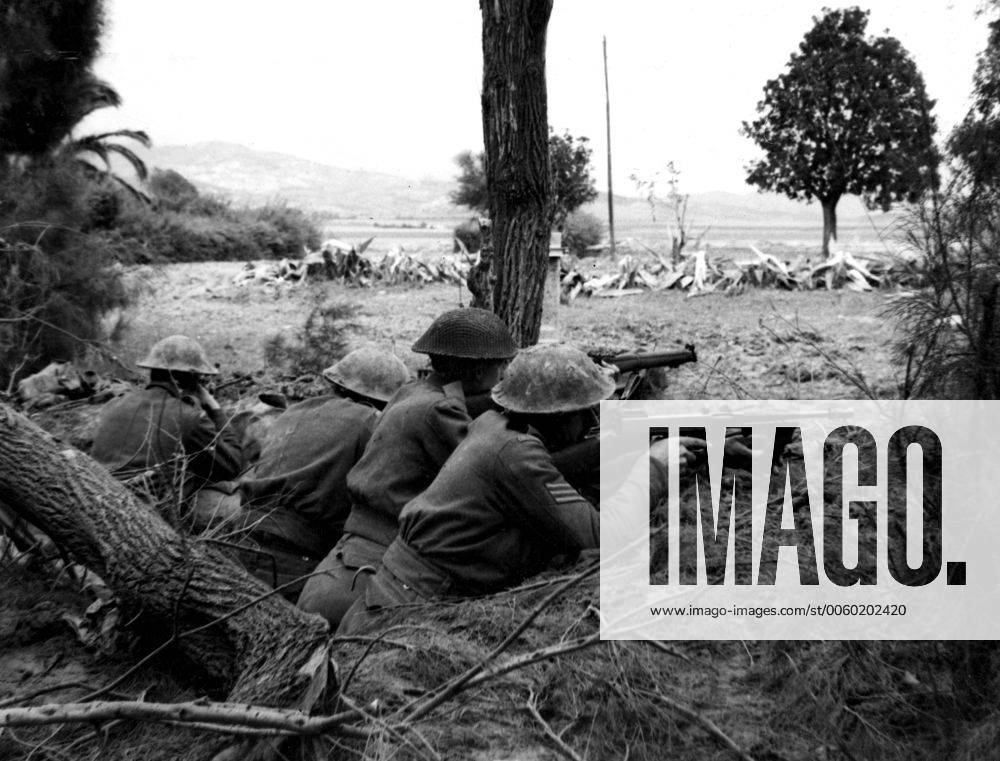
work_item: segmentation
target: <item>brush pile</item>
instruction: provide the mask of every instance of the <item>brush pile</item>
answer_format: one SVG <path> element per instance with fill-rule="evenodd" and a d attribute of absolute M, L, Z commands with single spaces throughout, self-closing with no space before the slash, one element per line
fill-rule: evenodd
<path fill-rule="evenodd" d="M 356 246 L 330 240 L 319 250 L 306 253 L 302 259 L 294 260 L 285 258 L 277 262 L 247 263 L 235 279 L 236 284 L 263 283 L 304 282 L 310 278 L 328 280 L 361 287 L 407 283 L 424 284 L 439 282 L 463 283 L 475 257 L 442 254 L 435 258 L 417 253 L 406 253 L 401 246 L 394 247 L 379 258 L 364 254 L 373 239 L 369 239 Z"/>
<path fill-rule="evenodd" d="M 674 289 L 686 291 L 690 295 L 718 292 L 733 295 L 751 287 L 793 290 L 833 289 L 847 288 L 856 292 L 898 286 L 919 287 L 924 276 L 916 263 L 899 260 L 880 260 L 857 257 L 846 251 L 837 251 L 818 265 L 801 256 L 793 262 L 784 261 L 750 246 L 752 258 L 711 261 L 706 250 L 699 250 L 675 265 L 658 255 L 643 257 L 628 253 L 619 258 L 614 272 L 582 274 L 580 265 L 562 271 L 562 298 L 568 301 L 581 294 L 600 297 L 617 297 L 637 294 L 645 291 Z"/>

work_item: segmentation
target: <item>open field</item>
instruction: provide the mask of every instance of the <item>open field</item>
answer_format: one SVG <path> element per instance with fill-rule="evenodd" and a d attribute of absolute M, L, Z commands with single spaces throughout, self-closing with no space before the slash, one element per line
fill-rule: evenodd
<path fill-rule="evenodd" d="M 323 222 L 324 239 L 331 237 L 355 244 L 374 235 L 373 252 L 383 252 L 401 245 L 408 252 L 424 251 L 438 253 L 452 250 L 452 231 L 455 225 L 469 218 L 468 213 L 446 218 L 381 221 L 341 220 Z M 754 245 L 770 253 L 793 250 L 819 258 L 822 233 L 822 224 L 818 219 L 816 225 L 760 226 L 735 221 L 726 225 L 706 226 L 695 223 L 688 228 L 691 245 L 701 236 L 701 245 L 710 249 L 727 248 L 745 248 Z M 891 253 L 900 249 L 894 223 L 878 217 L 872 217 L 867 222 L 841 225 L 838 232 L 840 245 L 853 253 L 875 255 Z M 620 242 L 632 239 L 656 248 L 669 247 L 669 228 L 664 222 L 656 223 L 646 220 L 626 220 L 616 226 L 616 239 Z"/>
<path fill-rule="evenodd" d="M 570 341 L 583 347 L 666 350 L 688 343 L 696 344 L 700 362 L 673 371 L 672 397 L 845 398 L 861 393 L 821 357 L 825 352 L 846 368 L 854 364 L 880 396 L 893 397 L 897 380 L 889 362 L 890 326 L 878 315 L 886 299 L 882 293 L 751 290 L 737 297 L 714 294 L 689 299 L 677 291 L 654 292 L 622 298 L 579 298 L 559 309 L 554 326 L 546 327 L 544 338 Z M 132 364 L 153 341 L 169 333 L 187 333 L 199 339 L 225 372 L 261 372 L 263 380 L 272 379 L 273 369 L 264 365 L 264 343 L 279 334 L 291 339 L 298 333 L 311 308 L 318 303 L 350 303 L 359 307 L 349 334 L 352 344 L 369 340 L 394 349 L 414 369 L 425 360 L 409 351 L 409 346 L 438 313 L 468 302 L 468 294 L 449 284 L 366 289 L 325 282 L 235 285 L 232 277 L 241 269 L 239 263 L 202 263 L 133 270 L 132 277 L 146 289 L 134 307 L 124 314 L 118 346 L 121 359 Z M 796 336 L 796 320 L 803 330 Z"/>

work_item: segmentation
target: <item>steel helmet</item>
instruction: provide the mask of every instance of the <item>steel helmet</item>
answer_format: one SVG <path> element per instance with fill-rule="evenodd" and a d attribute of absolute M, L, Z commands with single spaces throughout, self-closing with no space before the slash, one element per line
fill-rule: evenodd
<path fill-rule="evenodd" d="M 409 371 L 401 360 L 392 353 L 370 346 L 366 346 L 350 352 L 334 364 L 323 371 L 324 378 L 352 392 L 384 403 L 395 393 L 398 388 L 410 379 Z"/>
<path fill-rule="evenodd" d="M 498 360 L 510 359 L 517 354 L 517 348 L 505 323 L 493 313 L 487 310 L 472 307 L 451 310 L 438 316 L 412 347 L 413 352 L 469 359 Z"/>
<path fill-rule="evenodd" d="M 171 335 L 155 343 L 149 351 L 146 357 L 137 363 L 138 367 L 149 369 L 158 369 L 179 372 L 206 375 L 216 375 L 220 371 L 210 363 L 201 345 L 195 340 L 183 335 Z"/>
<path fill-rule="evenodd" d="M 502 381 L 493 388 L 492 397 L 497 404 L 512 412 L 528 414 L 553 414 L 585 409 L 610 396 L 617 387 L 610 371 L 599 366 L 580 350 L 567 345 L 537 345 L 519 353 L 509 366 Z"/>

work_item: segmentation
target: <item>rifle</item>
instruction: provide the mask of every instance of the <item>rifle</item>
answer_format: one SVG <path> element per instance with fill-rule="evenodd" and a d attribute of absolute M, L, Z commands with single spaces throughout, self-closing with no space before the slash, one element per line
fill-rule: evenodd
<path fill-rule="evenodd" d="M 595 362 L 603 363 L 615 367 L 618 372 L 615 398 L 622 399 L 643 398 L 637 395 L 642 388 L 646 370 L 663 367 L 672 368 L 698 361 L 694 344 L 686 344 L 684 350 L 664 352 L 642 352 L 611 354 L 596 352 L 588 353 Z"/>
<path fill-rule="evenodd" d="M 697 361 L 696 350 L 694 344 L 686 344 L 684 350 L 665 352 L 646 352 L 622 353 L 615 355 L 592 353 L 589 356 L 596 361 L 614 365 L 621 372 L 631 372 L 661 367 L 677 367 L 684 364 Z"/>

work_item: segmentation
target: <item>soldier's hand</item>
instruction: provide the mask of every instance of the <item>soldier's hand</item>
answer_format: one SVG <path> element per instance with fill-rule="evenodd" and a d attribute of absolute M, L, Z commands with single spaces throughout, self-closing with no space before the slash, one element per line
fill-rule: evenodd
<path fill-rule="evenodd" d="M 743 437 L 733 436 L 735 437 L 727 437 L 725 443 L 724 455 L 725 461 L 732 463 L 733 467 L 738 469 L 747 471 L 751 470 L 752 462 L 754 451 L 747 446 Z"/>
<path fill-rule="evenodd" d="M 679 449 L 679 471 L 681 479 L 690 474 L 696 467 L 698 461 L 707 446 L 703 440 L 690 437 L 676 437 Z M 669 461 L 669 455 L 670 439 L 664 438 L 651 442 L 649 450 L 650 458 L 655 460 L 666 466 Z"/>
<path fill-rule="evenodd" d="M 199 382 L 197 389 L 197 394 L 199 402 L 204 409 L 212 411 L 219 410 L 221 406 L 204 385 Z"/>

